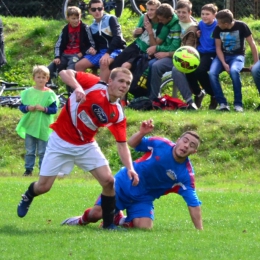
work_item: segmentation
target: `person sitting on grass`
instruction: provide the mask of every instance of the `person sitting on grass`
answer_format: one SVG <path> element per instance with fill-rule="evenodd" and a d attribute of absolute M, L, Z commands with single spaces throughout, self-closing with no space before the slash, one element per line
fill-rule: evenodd
<path fill-rule="evenodd" d="M 114 224 L 126 227 L 132 227 L 150 229 L 153 227 L 154 213 L 153 201 L 164 195 L 171 193 L 175 193 L 181 195 L 186 203 L 193 223 L 196 229 L 203 229 L 201 213 L 201 203 L 196 193 L 195 186 L 194 170 L 188 156 L 196 153 L 200 143 L 200 138 L 196 132 L 192 131 L 188 131 L 182 134 L 175 143 L 165 138 L 154 136 L 145 136 L 154 130 L 153 120 L 146 120 L 141 123 L 140 130 L 129 139 L 128 144 L 138 152 L 142 152 L 145 154 L 133 163 L 133 167 L 139 176 L 139 185 L 133 186 L 131 181 L 128 177 L 126 168 L 122 168 L 115 176 L 116 204 L 116 213 L 114 219 Z M 63 221 L 62 224 L 71 225 L 86 225 L 90 223 L 96 222 L 102 218 L 102 208 L 100 207 L 103 199 L 99 197 L 93 208 L 86 209 L 82 216 L 71 217 Z M 122 210 L 126 209 L 127 217 L 124 217 Z"/>
<path fill-rule="evenodd" d="M 34 168 L 36 157 L 36 149 L 39 157 L 39 169 L 41 169 L 42 162 L 51 130 L 49 127 L 50 124 L 54 122 L 54 114 L 56 114 L 58 110 L 57 106 L 58 102 L 56 94 L 50 89 L 45 86 L 49 79 L 50 74 L 48 68 L 44 66 L 34 66 L 33 71 L 33 79 L 35 83 L 35 86 L 25 90 L 21 92 L 21 104 L 19 108 L 24 114 L 17 126 L 16 130 L 19 136 L 25 139 L 25 146 L 26 150 L 25 161 L 25 171 L 23 176 L 31 176 Z"/>
<path fill-rule="evenodd" d="M 224 71 L 228 72 L 232 80 L 234 95 L 234 110 L 237 112 L 243 112 L 242 93 L 242 84 L 240 76 L 240 71 L 243 69 L 245 61 L 245 40 L 247 41 L 250 47 L 252 54 L 254 65 L 259 60 L 257 48 L 249 28 L 246 23 L 238 20 L 234 20 L 232 12 L 228 8 L 220 11 L 215 15 L 218 23 L 213 33 L 213 38 L 215 38 L 216 50 L 217 57 L 213 61 L 211 65 L 209 74 L 211 86 L 214 92 L 217 103 L 218 101 L 220 111 L 230 111 L 230 109 L 219 81 L 219 74 Z"/>
<path fill-rule="evenodd" d="M 67 69 L 71 69 L 75 70 L 75 64 L 85 55 L 90 52 L 90 48 L 95 48 L 95 44 L 90 30 L 88 26 L 81 21 L 81 9 L 75 6 L 70 6 L 67 10 L 67 18 L 68 24 L 63 28 L 55 45 L 55 57 L 52 63 L 48 67 L 50 71 L 50 80 L 47 84 L 51 84 L 51 79 L 56 76 L 56 72 L 58 73 L 62 70 Z M 67 90 L 70 95 L 72 90 L 68 85 Z"/>
<path fill-rule="evenodd" d="M 90 73 L 78 72 L 71 70 L 64 70 L 60 72 L 60 76 L 64 83 L 72 87 L 74 91 L 63 108 L 57 119 L 50 127 L 54 130 L 49 139 L 47 149 L 42 164 L 38 181 L 30 184 L 27 190 L 23 195 L 17 209 L 17 213 L 20 218 L 25 217 L 34 198 L 49 191 L 59 173 L 69 174 L 73 168 L 75 164 L 87 172 L 89 171 L 98 181 L 102 187 L 102 214 L 104 223 L 103 228 L 108 229 L 115 229 L 113 222 L 115 203 L 114 179 L 111 172 L 108 162 L 94 138 L 100 127 L 107 127 L 113 135 L 116 141 L 118 153 L 123 164 L 125 165 L 127 174 L 133 185 L 137 185 L 139 180 L 138 176 L 133 168 L 131 154 L 126 142 L 126 119 L 119 101 L 121 97 L 128 91 L 132 78 L 132 74 L 128 69 L 122 68 L 116 68 L 111 72 L 108 85 L 103 82 L 100 82 L 100 78 Z"/>
<path fill-rule="evenodd" d="M 100 68 L 100 77 L 104 82 L 108 82 L 109 75 L 110 73 L 109 66 L 114 60 L 122 51 L 125 48 L 126 44 L 122 34 L 121 27 L 118 22 L 117 18 L 115 16 L 104 13 L 104 5 L 102 0 L 91 0 L 89 3 L 89 12 L 95 20 L 90 26 L 91 32 L 93 36 L 95 43 L 96 48 L 91 48 L 88 54 L 84 55 L 83 59 L 78 62 L 75 67 L 76 71 L 84 71 L 89 68 Z"/>

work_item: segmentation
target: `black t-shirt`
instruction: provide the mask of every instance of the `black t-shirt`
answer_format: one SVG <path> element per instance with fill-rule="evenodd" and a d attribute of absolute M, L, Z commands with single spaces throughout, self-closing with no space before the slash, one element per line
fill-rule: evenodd
<path fill-rule="evenodd" d="M 218 39 L 220 39 L 222 44 L 222 50 L 225 56 L 226 55 L 245 55 L 245 38 L 249 37 L 252 34 L 249 28 L 244 22 L 235 20 L 235 22 L 232 28 L 230 29 L 226 29 L 222 30 L 219 26 L 216 26 L 215 30 L 213 32 L 213 38 Z"/>

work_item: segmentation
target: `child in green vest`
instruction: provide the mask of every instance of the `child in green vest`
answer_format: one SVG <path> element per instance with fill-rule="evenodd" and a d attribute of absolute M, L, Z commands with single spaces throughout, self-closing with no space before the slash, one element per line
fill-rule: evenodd
<path fill-rule="evenodd" d="M 25 139 L 25 146 L 26 150 L 25 161 L 25 167 L 26 171 L 24 172 L 23 176 L 31 176 L 35 164 L 36 154 L 36 149 L 39 157 L 39 168 L 41 167 L 41 163 L 44 155 L 47 144 L 48 139 L 51 132 L 49 125 L 54 122 L 54 114 L 56 114 L 58 109 L 57 106 L 58 102 L 56 94 L 50 89 L 45 86 L 49 79 L 50 75 L 49 69 L 44 66 L 34 66 L 33 71 L 33 79 L 35 83 L 35 86 L 25 90 L 21 92 L 21 104 L 19 108 L 24 114 L 18 124 L 16 128 L 18 135 Z"/>

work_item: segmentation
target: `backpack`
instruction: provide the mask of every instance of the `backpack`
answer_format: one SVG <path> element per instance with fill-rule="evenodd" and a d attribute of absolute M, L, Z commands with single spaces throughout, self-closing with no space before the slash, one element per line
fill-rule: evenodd
<path fill-rule="evenodd" d="M 164 95 L 163 97 L 154 99 L 154 100 L 152 103 L 153 109 L 159 110 L 157 109 L 166 110 L 173 110 L 187 108 L 188 106 L 188 104 L 177 98 L 174 98 L 168 95 Z"/>
<path fill-rule="evenodd" d="M 129 103 L 128 107 L 135 110 L 140 110 L 144 111 L 151 110 L 153 109 L 152 102 L 148 97 L 142 96 L 141 97 L 135 98 Z"/>

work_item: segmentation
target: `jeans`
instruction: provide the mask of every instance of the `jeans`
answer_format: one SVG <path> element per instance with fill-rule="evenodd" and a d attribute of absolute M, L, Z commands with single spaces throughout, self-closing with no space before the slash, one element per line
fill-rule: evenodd
<path fill-rule="evenodd" d="M 224 56 L 225 62 L 229 65 L 230 69 L 230 76 L 233 84 L 234 98 L 234 105 L 237 106 L 243 106 L 242 101 L 242 85 L 240 76 L 240 72 L 244 66 L 244 62 L 245 58 L 243 55 L 226 55 L 228 56 Z M 217 56 L 213 61 L 211 65 L 209 74 L 211 86 L 215 95 L 215 97 L 218 103 L 227 105 L 227 101 L 223 93 L 223 91 L 219 81 L 219 74 L 224 71 L 224 68 L 221 62 Z"/>
<path fill-rule="evenodd" d="M 258 61 L 252 68 L 251 72 L 255 83 L 259 93 L 260 93 L 260 61 Z"/>
<path fill-rule="evenodd" d="M 192 101 L 192 93 L 190 89 L 189 84 L 185 75 L 186 74 L 184 74 L 176 69 L 175 67 L 172 67 L 172 76 L 174 83 L 174 84 L 179 90 L 183 98 L 187 103 L 191 103 Z"/>
<path fill-rule="evenodd" d="M 25 169 L 30 171 L 34 171 L 33 170 L 35 164 L 36 154 L 36 150 L 37 148 L 39 159 L 39 167 L 40 169 L 41 165 L 43 159 L 47 144 L 47 141 L 44 141 L 27 134 L 26 133 L 25 142 L 26 153 L 25 158 Z"/>
<path fill-rule="evenodd" d="M 153 59 L 149 62 L 149 66 L 148 83 L 150 82 L 150 86 L 148 85 L 149 95 L 150 100 L 153 100 L 155 98 L 157 98 L 160 93 L 161 79 L 164 73 L 168 71 L 171 71 L 173 65 L 172 60 L 172 58 L 168 57 L 160 59 Z"/>

